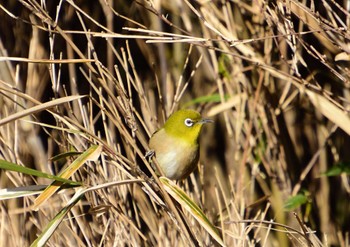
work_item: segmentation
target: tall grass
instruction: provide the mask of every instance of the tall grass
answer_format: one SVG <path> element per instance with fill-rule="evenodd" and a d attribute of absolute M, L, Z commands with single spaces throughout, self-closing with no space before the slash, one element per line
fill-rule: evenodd
<path fill-rule="evenodd" d="M 33 194 L 9 199 L 0 198 L 0 246 L 30 246 L 43 231 L 54 222 L 60 223 L 48 238 L 47 246 L 207 246 L 220 245 L 210 232 L 184 205 L 175 200 L 164 183 L 156 177 L 144 155 L 148 150 L 148 139 L 155 130 L 160 127 L 171 113 L 183 107 L 196 109 L 216 123 L 204 127 L 201 138 L 201 156 L 197 171 L 186 180 L 178 183 L 217 229 L 223 244 L 227 246 L 349 246 L 350 213 L 349 154 L 350 135 L 349 104 L 349 6 L 340 1 L 248 1 L 192 1 L 184 0 L 162 1 L 49 1 L 22 0 L 0 2 L 0 160 L 56 175 L 73 164 L 79 164 L 68 178 L 83 183 L 83 188 L 70 187 L 48 196 L 40 205 Z M 0 172 L 0 196 L 15 188 L 28 191 L 31 185 L 49 185 L 52 181 L 3 168 Z M 97 147 L 96 155 L 88 156 Z"/>

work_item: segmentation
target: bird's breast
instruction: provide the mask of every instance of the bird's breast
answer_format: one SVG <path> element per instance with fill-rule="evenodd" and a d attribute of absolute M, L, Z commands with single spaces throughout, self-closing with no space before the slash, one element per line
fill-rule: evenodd
<path fill-rule="evenodd" d="M 195 169 L 198 162 L 199 156 L 198 144 L 188 143 L 183 139 L 170 136 L 163 132 L 157 132 L 156 135 L 159 135 L 153 137 L 150 142 L 150 148 L 154 150 L 156 158 L 164 173 L 167 178 L 174 179 L 183 179 L 186 177 Z M 157 144 L 151 141 L 155 138 L 162 141 Z"/>

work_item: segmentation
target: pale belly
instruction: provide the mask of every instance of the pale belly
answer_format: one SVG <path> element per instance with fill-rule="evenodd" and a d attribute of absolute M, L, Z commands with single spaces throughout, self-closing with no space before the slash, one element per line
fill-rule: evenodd
<path fill-rule="evenodd" d="M 191 145 L 187 143 L 181 139 L 173 138 L 164 138 L 162 144 L 155 146 L 150 143 L 150 147 L 155 151 L 155 156 L 166 177 L 177 180 L 186 178 L 196 167 L 198 162 L 199 154 L 198 149 L 198 145 Z M 161 135 L 164 133 L 156 133 Z"/>
<path fill-rule="evenodd" d="M 156 153 L 156 158 L 160 165 L 166 177 L 173 179 L 182 179 L 186 177 L 196 168 L 198 160 L 198 154 L 196 150 L 192 150 L 188 147 L 180 150 L 178 148 L 174 148 L 171 152 L 163 153 Z"/>

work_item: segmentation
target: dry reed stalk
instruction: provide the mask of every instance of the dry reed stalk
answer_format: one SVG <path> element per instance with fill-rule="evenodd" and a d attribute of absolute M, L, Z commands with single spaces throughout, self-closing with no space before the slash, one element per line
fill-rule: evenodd
<path fill-rule="evenodd" d="M 71 178 L 91 188 L 67 213 L 66 217 L 48 241 L 48 245 L 91 246 L 158 246 L 189 245 L 209 246 L 217 244 L 206 230 L 185 210 L 171 199 L 144 156 L 149 137 L 173 111 L 184 106 L 195 108 L 215 119 L 215 125 L 204 130 L 201 142 L 201 158 L 198 171 L 180 185 L 220 231 L 224 243 L 228 246 L 327 246 L 334 245 L 349 246 L 349 171 L 332 177 L 322 175 L 340 161 L 348 165 L 349 77 L 348 69 L 349 57 L 348 38 L 349 8 L 335 1 L 307 2 L 277 0 L 268 2 L 261 0 L 250 2 L 234 1 L 122 1 L 117 5 L 111 1 L 61 1 L 57 2 L 22 0 L 0 4 L 1 34 L 0 80 L 0 159 L 50 173 L 57 174 L 76 159 L 73 151 L 84 152 L 94 144 L 102 145 L 103 150 L 98 160 L 86 162 Z M 28 196 L 20 199 L 0 200 L 0 246 L 30 245 L 56 215 L 80 190 L 70 188 L 54 195 L 35 212 L 29 209 L 36 197 Z M 0 174 L 0 188 L 48 184 L 47 180 L 2 170 Z M 305 202 L 294 204 L 293 213 L 285 209 L 286 203 L 300 195 Z M 66 154 L 64 159 L 49 159 L 58 154 Z"/>

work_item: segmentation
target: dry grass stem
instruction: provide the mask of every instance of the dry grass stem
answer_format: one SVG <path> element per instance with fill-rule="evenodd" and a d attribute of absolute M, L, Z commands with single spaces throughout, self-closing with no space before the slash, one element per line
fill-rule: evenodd
<path fill-rule="evenodd" d="M 0 246 L 194 246 L 349 246 L 350 212 L 350 155 L 348 148 L 350 144 L 349 39 L 350 8 L 347 1 L 300 1 L 290 0 L 263 1 L 195 1 L 185 0 L 163 1 L 55 1 L 21 0 L 0 2 L 0 160 Z M 149 151 L 148 140 L 173 112 L 183 107 L 195 109 L 216 122 L 203 128 L 200 142 L 201 154 L 198 169 L 186 180 L 173 184 L 164 178 L 158 178 L 145 154 Z M 81 184 L 62 184 L 39 175 L 39 171 L 64 177 Z M 49 185 L 55 186 L 49 194 L 37 194 Z M 37 176 L 27 175 L 21 167 L 32 168 Z M 97 155 L 86 156 L 90 150 L 98 147 Z M 38 197 L 37 212 L 31 207 Z M 9 169 L 4 165 L 12 164 L 16 169 Z"/>

